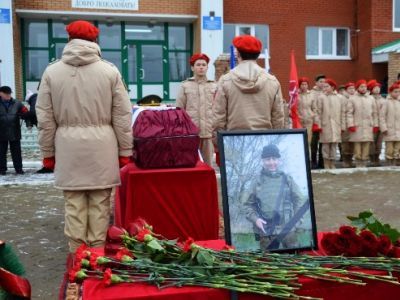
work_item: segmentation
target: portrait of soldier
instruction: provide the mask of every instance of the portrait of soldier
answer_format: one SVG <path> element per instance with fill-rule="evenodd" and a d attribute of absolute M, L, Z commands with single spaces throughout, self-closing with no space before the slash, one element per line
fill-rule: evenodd
<path fill-rule="evenodd" d="M 299 242 L 297 236 L 298 232 L 301 231 L 302 218 L 309 209 L 309 205 L 307 199 L 291 176 L 278 169 L 281 163 L 281 152 L 275 144 L 270 144 L 263 147 L 261 158 L 262 167 L 261 171 L 255 178 L 254 182 L 252 183 L 250 195 L 244 203 L 246 217 L 252 224 L 256 240 L 260 242 L 260 249 L 264 251 L 280 249 L 287 249 L 299 247 Z"/>

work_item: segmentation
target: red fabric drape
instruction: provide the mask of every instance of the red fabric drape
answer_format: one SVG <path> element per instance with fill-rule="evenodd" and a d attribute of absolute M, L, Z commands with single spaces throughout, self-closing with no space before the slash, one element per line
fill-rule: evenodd
<path fill-rule="evenodd" d="M 155 232 L 159 233 L 170 239 L 180 238 L 184 240 L 190 236 L 196 240 L 210 240 L 217 239 L 219 226 L 218 217 L 218 199 L 216 177 L 214 170 L 204 163 L 199 161 L 195 168 L 163 169 L 156 169 L 146 170 L 138 168 L 134 163 L 130 163 L 121 170 L 121 179 L 122 183 L 117 192 L 115 206 L 115 225 L 125 228 L 138 217 L 142 217 L 153 226 Z"/>

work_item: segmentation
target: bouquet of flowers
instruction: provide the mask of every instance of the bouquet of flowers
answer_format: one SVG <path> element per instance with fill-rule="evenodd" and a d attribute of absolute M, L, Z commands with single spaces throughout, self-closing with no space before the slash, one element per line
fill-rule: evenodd
<path fill-rule="evenodd" d="M 321 245 L 328 255 L 343 255 L 348 257 L 363 256 L 369 257 L 386 256 L 400 258 L 400 246 L 399 241 L 400 233 L 388 224 L 384 224 L 375 217 L 372 212 L 367 211 L 359 213 L 358 217 L 349 216 L 348 219 L 351 220 L 353 226 L 341 226 L 337 232 L 325 233 L 321 241 Z"/>
<path fill-rule="evenodd" d="M 74 266 L 69 273 L 69 278 L 71 282 L 84 280 L 88 278 L 98 278 L 107 286 L 123 282 L 128 283 L 144 282 L 156 285 L 161 289 L 173 286 L 200 286 L 227 289 L 234 291 L 255 293 L 283 299 L 316 299 L 311 297 L 297 295 L 296 292 L 301 286 L 298 280 L 300 276 L 359 285 L 365 285 L 364 279 L 378 280 L 400 285 L 396 277 L 392 276 L 391 271 L 400 271 L 400 260 L 393 258 L 348 258 L 341 256 L 317 256 L 252 252 L 237 252 L 230 246 L 226 245 L 222 250 L 218 251 L 202 247 L 189 237 L 183 244 L 175 240 L 168 240 L 155 233 L 150 225 L 140 219 L 129 227 L 128 231 L 113 226 L 109 230 L 107 239 L 109 243 L 119 245 L 118 248 L 106 246 L 106 256 L 99 256 L 83 245 L 76 252 Z M 356 267 L 388 271 L 382 275 L 373 275 L 353 270 L 348 267 Z"/>

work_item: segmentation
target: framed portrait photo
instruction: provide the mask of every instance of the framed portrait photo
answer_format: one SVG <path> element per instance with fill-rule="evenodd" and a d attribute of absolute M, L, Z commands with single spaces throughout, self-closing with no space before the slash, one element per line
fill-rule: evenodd
<path fill-rule="evenodd" d="M 218 144 L 221 162 L 221 182 L 223 201 L 225 236 L 227 243 L 233 245 L 239 251 L 246 251 L 291 252 L 299 250 L 317 249 L 317 236 L 307 138 L 305 129 L 293 129 L 289 130 L 239 131 L 218 132 Z"/>

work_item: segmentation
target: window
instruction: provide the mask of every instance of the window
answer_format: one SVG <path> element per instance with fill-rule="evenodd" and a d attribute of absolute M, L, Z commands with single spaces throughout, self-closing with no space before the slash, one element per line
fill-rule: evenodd
<path fill-rule="evenodd" d="M 48 47 L 48 24 L 46 20 L 42 21 L 43 20 L 26 20 L 24 26 L 25 47 Z"/>
<path fill-rule="evenodd" d="M 252 24 L 233 24 L 225 23 L 223 29 L 224 31 L 223 50 L 226 54 L 230 52 L 230 46 L 234 37 L 240 35 L 251 35 L 256 37 L 261 40 L 264 49 L 267 48 L 269 49 L 269 25 L 256 24 L 250 25 Z M 261 53 L 260 58 L 264 58 L 264 53 Z"/>
<path fill-rule="evenodd" d="M 191 53 L 191 26 L 187 24 L 169 24 L 168 29 L 168 51 L 169 73 L 169 80 L 172 82 L 179 82 L 188 78 L 191 74 L 190 69 L 189 60 Z"/>
<path fill-rule="evenodd" d="M 128 40 L 164 40 L 164 24 L 152 24 L 130 23 L 126 23 L 125 28 L 125 38 Z"/>
<path fill-rule="evenodd" d="M 306 27 L 306 59 L 350 59 L 350 45 L 349 41 L 350 37 L 348 28 L 317 27 Z"/>
<path fill-rule="evenodd" d="M 395 31 L 399 32 L 400 30 L 400 0 L 393 0 L 393 31 Z"/>

